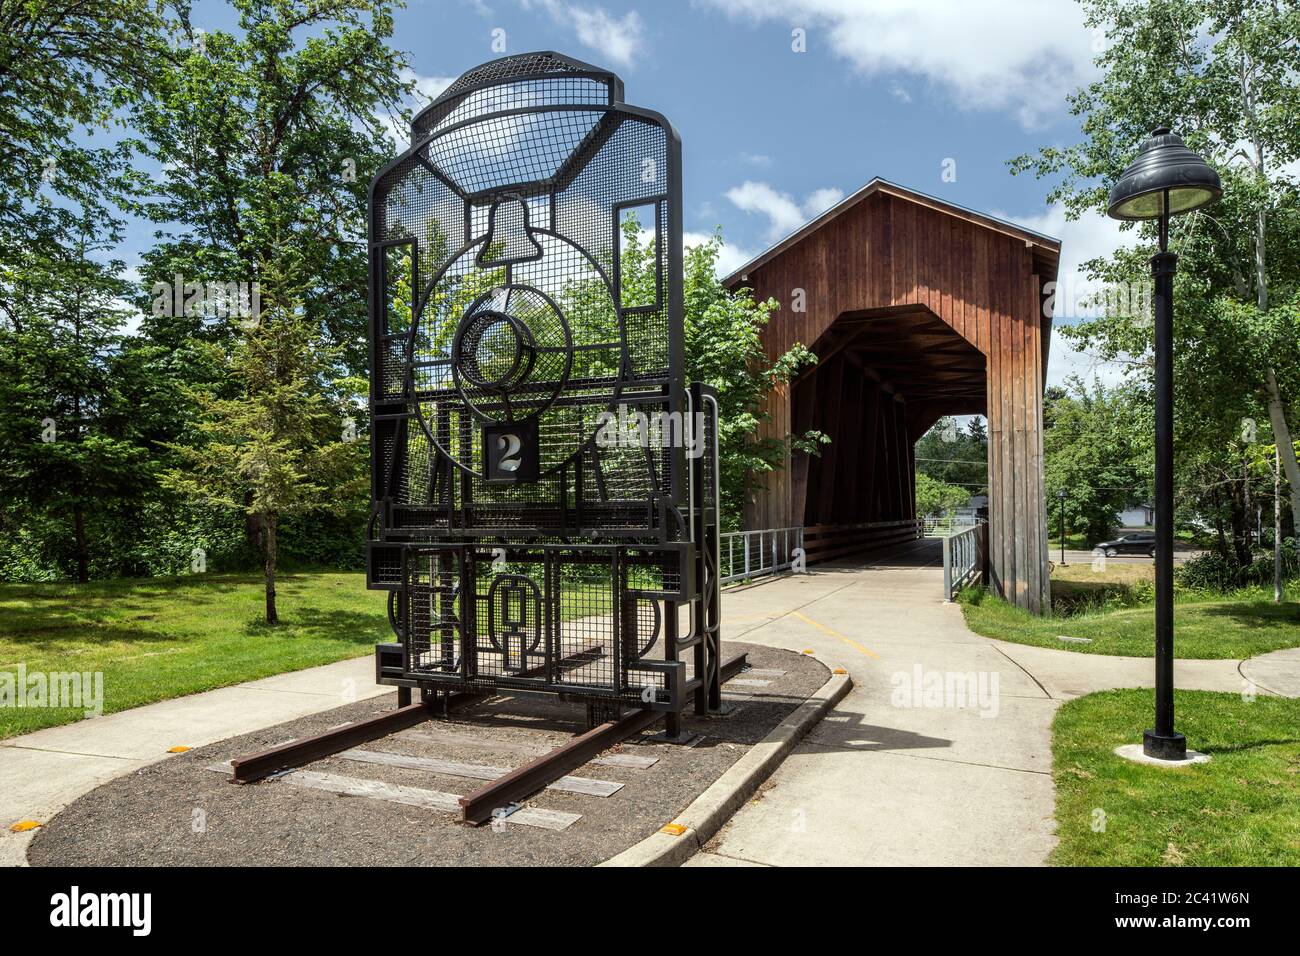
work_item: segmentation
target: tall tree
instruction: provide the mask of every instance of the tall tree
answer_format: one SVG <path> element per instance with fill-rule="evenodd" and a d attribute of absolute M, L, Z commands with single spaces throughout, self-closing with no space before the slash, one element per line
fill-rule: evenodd
<path fill-rule="evenodd" d="M 260 284 L 262 264 L 291 256 L 302 276 L 297 294 L 305 323 L 320 332 L 340 370 L 321 386 L 334 387 L 364 374 L 367 358 L 367 262 L 364 217 L 368 181 L 391 154 L 387 121 L 403 122 L 413 83 L 403 79 L 404 57 L 389 46 L 396 3 L 384 0 L 229 0 L 239 19 L 234 31 L 204 31 L 193 19 L 188 1 L 180 0 L 173 24 L 173 46 L 161 60 L 156 94 L 136 106 L 133 116 L 149 155 L 163 167 L 156 194 L 132 208 L 159 224 L 158 242 L 142 256 L 146 290 L 165 285 Z M 142 327 L 151 343 L 179 350 L 196 341 L 233 348 L 237 326 L 214 319 L 207 310 L 152 309 L 152 292 L 139 300 L 150 313 Z M 275 532 L 260 525 L 263 509 L 247 509 L 246 534 L 250 547 L 265 549 L 265 537 Z M 351 397 L 331 393 L 330 401 Z"/>
<path fill-rule="evenodd" d="M 160 225 L 160 240 L 144 257 L 147 282 L 254 282 L 260 280 L 260 266 L 281 254 L 272 243 L 282 243 L 303 266 L 302 305 L 309 320 L 322 328 L 351 372 L 363 372 L 367 355 L 365 310 L 367 279 L 364 215 L 367 183 L 391 154 L 384 114 L 406 118 L 402 105 L 415 87 L 403 78 L 404 57 L 386 44 L 393 30 L 393 1 L 379 0 L 229 0 L 239 18 L 236 32 L 204 31 L 193 23 L 188 2 L 179 2 L 173 49 L 163 61 L 156 95 L 138 106 L 135 118 L 149 153 L 164 169 L 156 194 L 137 209 Z M 151 318 L 146 327 L 158 341 L 228 334 L 226 326 L 205 327 L 200 317 L 166 314 Z"/>
<path fill-rule="evenodd" d="M 1132 385 L 1109 389 L 1095 381 L 1090 389 L 1077 377 L 1070 378 L 1065 389 L 1054 391 L 1044 412 L 1044 472 L 1050 526 L 1056 528 L 1063 511 L 1067 533 L 1082 533 L 1093 543 L 1109 538 L 1121 510 L 1149 499 L 1153 480 L 1150 426 L 1151 406 L 1142 388 Z M 1065 491 L 1064 500 L 1057 495 Z"/>
<path fill-rule="evenodd" d="M 341 424 L 348 411 L 325 397 L 337 372 L 337 350 L 326 344 L 301 305 L 298 266 L 276 265 L 262 268 L 270 283 L 263 298 L 264 309 L 255 321 L 235 318 L 236 342 L 228 357 L 227 380 L 234 384 L 237 393 L 229 397 L 212 390 L 193 392 L 200 411 L 196 442 L 171 446 L 180 462 L 163 476 L 165 485 L 192 501 L 242 512 L 257 519 L 264 567 L 266 623 L 279 623 L 276 599 L 277 533 L 281 516 L 319 511 L 340 511 L 366 487 L 363 442 Z M 224 354 L 216 344 L 209 346 L 220 362 Z"/>
<path fill-rule="evenodd" d="M 914 451 L 918 478 L 924 474 L 939 482 L 964 488 L 967 495 L 988 494 L 987 458 L 988 454 L 988 441 L 986 427 L 982 418 L 974 416 L 964 429 L 958 427 L 956 420 L 949 416 L 943 416 L 916 443 Z"/>
<path fill-rule="evenodd" d="M 1081 0 L 1086 22 L 1105 42 L 1096 60 L 1100 78 L 1070 97 L 1071 112 L 1081 118 L 1085 141 L 1069 148 L 1049 147 L 1011 160 L 1012 170 L 1061 177 L 1048 199 L 1063 202 L 1070 217 L 1105 208 L 1107 191 L 1153 127 L 1170 124 L 1220 171 L 1226 192 L 1221 204 L 1176 221 L 1172 244 L 1184 261 L 1179 276 L 1179 325 L 1176 329 L 1179 382 L 1194 381 L 1195 391 L 1181 390 L 1179 447 L 1193 437 L 1183 425 L 1187 405 L 1240 394 L 1245 385 L 1265 410 L 1281 448 L 1294 520 L 1300 520 L 1300 479 L 1283 398 L 1300 390 L 1300 325 L 1296 320 L 1295 268 L 1300 259 L 1300 226 L 1294 170 L 1300 150 L 1300 6 L 1281 0 Z M 1142 354 L 1150 345 L 1150 324 L 1141 313 L 1122 308 L 1065 333 L 1107 355 Z M 1152 227 L 1143 226 L 1144 249 L 1091 265 L 1095 275 L 1119 282 L 1143 281 L 1143 260 L 1151 251 Z M 1234 417 L 1221 403 L 1213 416 L 1222 426 Z M 1233 306 L 1243 301 L 1253 306 L 1249 313 Z M 1219 430 L 1212 440 L 1223 442 L 1227 434 Z"/>
<path fill-rule="evenodd" d="M 915 482 L 916 513 L 923 516 L 932 515 L 940 515 L 963 505 L 969 500 L 970 492 L 964 487 L 946 483 L 918 470 Z"/>
<path fill-rule="evenodd" d="M 789 383 L 801 367 L 817 362 L 815 354 L 800 343 L 774 359 L 767 358 L 762 341 L 762 330 L 780 304 L 774 299 L 756 303 L 748 288 L 733 292 L 722 285 L 717 275 L 717 259 L 723 245 L 719 234 L 685 250 L 684 276 L 686 379 L 708 383 L 718 390 L 719 422 L 720 491 L 722 518 L 727 531 L 740 528 L 746 493 L 758 485 L 766 474 L 780 468 L 791 450 L 817 454 L 830 437 L 815 430 L 765 438 L 758 436 L 758 426 L 769 418 L 764 410 L 767 396 L 776 386 Z"/>
<path fill-rule="evenodd" d="M 135 191 L 144 178 L 129 166 L 133 142 L 127 137 L 110 146 L 90 148 L 82 134 L 111 127 L 122 108 L 138 100 L 152 86 L 155 59 L 162 47 L 159 5 L 155 0 L 0 0 L 0 166 L 4 171 L 4 188 L 0 190 L 0 260 L 15 261 L 19 247 L 45 242 L 57 245 L 61 235 L 80 235 L 79 221 L 100 221 L 116 200 Z M 50 193 L 62 201 L 50 203 Z"/>
<path fill-rule="evenodd" d="M 76 579 L 88 581 L 93 554 L 87 531 L 88 521 L 116 501 L 137 496 L 141 487 L 151 483 L 151 453 L 123 387 L 128 376 L 116 375 L 123 348 L 122 327 L 131 311 L 123 304 L 128 291 L 120 260 L 104 264 L 93 258 L 104 246 L 93 239 L 93 225 L 87 220 L 67 249 L 36 243 L 0 269 L 0 485 L 12 500 L 22 500 L 27 518 L 42 514 L 57 524 L 68 521 Z"/>

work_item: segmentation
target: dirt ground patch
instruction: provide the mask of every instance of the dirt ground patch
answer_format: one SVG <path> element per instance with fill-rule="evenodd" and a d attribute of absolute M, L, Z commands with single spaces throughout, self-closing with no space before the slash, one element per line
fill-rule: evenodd
<path fill-rule="evenodd" d="M 724 659 L 745 650 L 756 673 L 742 672 L 723 692 L 736 709 L 725 717 L 697 719 L 687 710 L 682 726 L 699 740 L 686 746 L 654 741 L 662 722 L 610 752 L 660 758 L 645 769 L 592 762 L 571 774 L 624 785 L 609 797 L 547 790 L 529 799 L 526 806 L 582 815 L 563 831 L 506 822 L 503 828 L 463 826 L 452 813 L 374 798 L 345 796 L 291 785 L 287 776 L 239 787 L 209 766 L 381 712 L 394 706 L 391 697 L 361 702 L 217 743 L 159 762 L 106 784 L 72 803 L 43 828 L 27 852 L 32 865 L 90 866 L 321 865 L 590 865 L 603 861 L 649 835 L 672 818 L 823 683 L 830 675 L 819 662 L 790 651 L 730 642 L 724 646 Z M 365 745 L 361 749 L 466 764 L 515 767 L 585 729 L 583 706 L 535 698 L 501 697 Z M 475 790 L 483 781 L 418 769 L 357 761 L 336 756 L 307 765 L 312 772 L 457 794 Z"/>

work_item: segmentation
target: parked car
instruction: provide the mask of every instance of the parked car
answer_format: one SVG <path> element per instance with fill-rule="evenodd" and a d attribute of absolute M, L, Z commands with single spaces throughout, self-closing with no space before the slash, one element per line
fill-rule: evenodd
<path fill-rule="evenodd" d="M 1155 556 L 1155 535 L 1150 532 L 1134 532 L 1122 536 L 1114 540 L 1100 543 L 1093 548 L 1093 554 L 1103 554 L 1109 557 L 1125 554 L 1133 554 Z"/>

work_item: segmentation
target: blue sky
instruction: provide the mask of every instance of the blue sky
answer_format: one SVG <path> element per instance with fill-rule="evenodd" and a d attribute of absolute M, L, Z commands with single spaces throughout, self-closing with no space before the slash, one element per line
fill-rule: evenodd
<path fill-rule="evenodd" d="M 1049 184 L 1007 172 L 1006 160 L 1021 152 L 1078 139 L 1077 121 L 1067 113 L 1066 94 L 1091 76 L 1095 40 L 1073 0 L 670 0 L 634 3 L 611 0 L 412 0 L 396 16 L 395 44 L 406 53 L 421 92 L 432 97 L 464 70 L 504 54 L 549 48 L 616 70 L 625 80 L 627 101 L 664 112 L 681 132 L 684 146 L 685 229 L 689 238 L 721 227 L 727 244 L 723 266 L 735 266 L 876 175 L 975 209 L 1010 219 L 1064 240 L 1062 282 L 1072 282 L 1077 264 L 1116 247 L 1121 237 L 1115 225 L 1100 216 L 1072 224 L 1043 201 Z M 1119 371 L 1072 352 L 1054 336 L 1049 381 L 1077 372 L 1117 381 Z M 195 4 L 194 25 L 214 30 L 234 26 L 228 6 L 215 0 Z M 796 53 L 796 31 L 802 31 L 805 50 Z M 132 240 L 147 241 L 145 231 L 132 229 Z M 956 175 L 945 182 L 945 162 Z"/>

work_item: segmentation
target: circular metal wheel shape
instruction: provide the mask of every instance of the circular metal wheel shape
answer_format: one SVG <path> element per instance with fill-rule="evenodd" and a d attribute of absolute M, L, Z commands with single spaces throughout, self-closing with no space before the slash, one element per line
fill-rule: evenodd
<path fill-rule="evenodd" d="M 491 309 L 485 309 L 466 316 L 456 334 L 453 346 L 455 368 L 471 386 L 504 394 L 526 379 L 536 360 L 536 346 L 532 335 L 527 326 L 513 316 Z"/>
<path fill-rule="evenodd" d="M 490 287 L 479 285 L 464 298 L 460 296 L 484 274 L 472 261 L 482 241 L 465 245 L 424 287 L 407 333 L 402 370 L 419 425 L 428 442 L 465 473 L 482 477 L 477 453 L 466 451 L 459 422 L 470 416 L 480 424 L 499 425 L 536 421 L 544 438 L 539 479 L 555 476 L 593 439 L 597 426 L 583 420 L 583 411 L 556 402 L 580 381 L 594 380 L 608 390 L 604 410 L 616 411 L 632 364 L 628 350 L 625 324 L 609 279 L 599 263 L 577 244 L 556 233 L 535 234 L 545 252 L 543 259 L 515 266 L 511 282 Z"/>
<path fill-rule="evenodd" d="M 568 382 L 573 356 L 573 343 L 567 318 L 553 298 L 531 285 L 509 284 L 485 292 L 467 308 L 452 342 L 452 373 L 457 391 L 478 419 L 494 423 L 516 422 L 543 414 L 554 403 Z"/>

